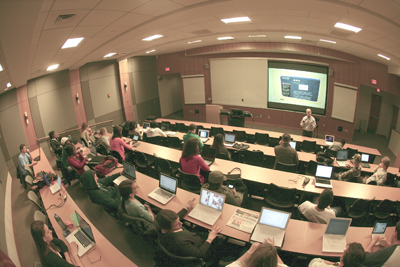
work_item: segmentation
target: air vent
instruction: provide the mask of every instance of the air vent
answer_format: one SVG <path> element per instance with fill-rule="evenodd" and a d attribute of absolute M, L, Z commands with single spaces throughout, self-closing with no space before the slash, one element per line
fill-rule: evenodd
<path fill-rule="evenodd" d="M 63 14 L 61 15 L 60 15 L 56 18 L 55 23 L 56 24 L 62 24 L 68 22 L 68 23 L 74 20 L 75 16 L 75 14 Z"/>
<path fill-rule="evenodd" d="M 345 38 L 349 37 L 349 36 L 354 34 L 354 32 L 349 31 L 345 30 L 341 30 L 336 28 L 334 28 L 327 34 L 343 38 Z"/>
<path fill-rule="evenodd" d="M 192 33 L 197 35 L 208 34 L 212 34 L 212 32 L 208 30 L 204 29 L 205 30 L 201 30 L 192 32 Z"/>

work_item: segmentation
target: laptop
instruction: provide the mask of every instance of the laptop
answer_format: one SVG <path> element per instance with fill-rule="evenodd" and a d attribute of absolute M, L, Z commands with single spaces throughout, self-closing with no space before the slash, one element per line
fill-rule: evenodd
<path fill-rule="evenodd" d="M 139 135 L 133 135 L 132 140 L 133 143 L 135 143 L 139 141 L 140 137 Z"/>
<path fill-rule="evenodd" d="M 69 243 L 75 242 L 78 246 L 78 256 L 81 257 L 95 245 L 95 241 L 94 239 L 93 232 L 90 225 L 75 211 L 75 215 L 77 220 L 79 223 L 77 229 L 67 236 L 66 239 Z M 73 214 L 70 215 L 73 216 Z"/>
<path fill-rule="evenodd" d="M 296 150 L 296 146 L 297 142 L 296 141 L 292 141 L 289 143 L 292 148 Z"/>
<path fill-rule="evenodd" d="M 236 139 L 236 135 L 234 134 L 229 133 L 225 133 L 224 140 L 225 140 L 224 143 L 225 146 L 232 147 L 235 143 Z"/>
<path fill-rule="evenodd" d="M 36 157 L 32 160 L 35 161 L 40 161 L 41 157 L 41 150 L 39 145 L 39 156 Z"/>
<path fill-rule="evenodd" d="M 146 129 L 150 127 L 150 123 L 148 122 L 144 122 L 143 125 L 143 129 Z"/>
<path fill-rule="evenodd" d="M 50 190 L 53 195 L 59 191 L 60 191 L 61 187 L 61 177 L 58 175 L 57 183 L 56 183 L 51 186 L 50 185 Z M 47 180 L 47 177 L 46 178 Z"/>
<path fill-rule="evenodd" d="M 386 235 L 385 234 L 386 228 L 388 223 L 386 222 L 378 222 L 378 220 L 375 224 L 374 228 L 372 232 L 371 240 L 376 236 L 382 237 Z M 374 245 L 379 245 L 379 240 L 378 242 Z"/>
<path fill-rule="evenodd" d="M 202 130 L 202 129 L 198 131 L 198 134 L 200 138 L 203 143 L 207 142 L 209 139 L 209 131 L 207 130 Z"/>
<path fill-rule="evenodd" d="M 159 187 L 157 188 L 148 195 L 150 197 L 165 205 L 166 204 L 176 195 L 177 190 L 178 180 L 175 178 L 170 177 L 161 173 L 160 176 L 159 183 Z"/>
<path fill-rule="evenodd" d="M 255 241 L 262 243 L 268 238 L 274 238 L 274 242 L 276 247 L 282 247 L 285 234 L 288 223 L 292 213 L 272 209 L 263 207 L 261 213 L 258 223 L 255 227 L 250 240 Z"/>
<path fill-rule="evenodd" d="M 324 252 L 331 252 L 342 253 L 346 248 L 346 234 L 352 220 L 347 218 L 330 218 L 330 219 L 327 225 L 326 231 L 323 235 L 323 239 L 322 250 Z"/>
<path fill-rule="evenodd" d="M 370 165 L 368 164 L 369 160 L 369 154 L 363 154 L 362 152 L 361 157 L 361 166 L 365 168 L 370 168 Z"/>
<path fill-rule="evenodd" d="M 205 223 L 209 225 L 213 225 L 222 213 L 223 208 L 226 196 L 226 195 L 215 192 L 202 188 L 200 198 L 200 203 L 187 215 L 193 218 Z"/>
<path fill-rule="evenodd" d="M 334 141 L 334 136 L 332 135 L 325 135 L 325 144 L 330 146 L 333 145 Z"/>
<path fill-rule="evenodd" d="M 119 186 L 120 183 L 125 180 L 134 180 L 136 179 L 135 166 L 132 164 L 126 161 L 123 161 L 122 163 L 124 171 L 124 174 L 118 177 L 113 181 L 115 185 Z"/>
<path fill-rule="evenodd" d="M 348 150 L 341 150 L 337 151 L 336 161 L 339 166 L 344 167 L 345 167 L 347 163 L 348 164 L 347 158 L 348 156 Z"/>
<path fill-rule="evenodd" d="M 216 153 L 215 149 L 214 149 L 209 146 L 204 146 L 201 153 L 201 156 L 207 165 L 210 166 L 214 163 L 215 159 Z"/>
<path fill-rule="evenodd" d="M 317 167 L 315 177 L 315 186 L 318 187 L 328 188 L 332 188 L 331 179 L 332 172 L 333 170 L 333 166 L 319 165 L 317 165 Z"/>

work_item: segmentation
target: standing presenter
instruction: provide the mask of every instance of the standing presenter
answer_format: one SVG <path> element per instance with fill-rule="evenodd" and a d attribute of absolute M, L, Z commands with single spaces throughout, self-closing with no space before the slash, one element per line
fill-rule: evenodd
<path fill-rule="evenodd" d="M 312 137 L 313 136 L 313 132 L 316 127 L 316 121 L 314 117 L 313 118 L 311 109 L 308 108 L 306 111 L 306 116 L 303 117 L 300 123 L 300 124 L 303 129 L 302 136 Z"/>

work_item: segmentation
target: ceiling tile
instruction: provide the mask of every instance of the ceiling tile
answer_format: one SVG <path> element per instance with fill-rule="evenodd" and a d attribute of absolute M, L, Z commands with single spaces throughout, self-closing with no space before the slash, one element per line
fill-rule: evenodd
<path fill-rule="evenodd" d="M 249 31 L 258 30 L 258 29 L 257 25 L 253 24 L 231 24 L 231 27 L 238 31 Z"/>
<path fill-rule="evenodd" d="M 309 11 L 295 10 L 277 10 L 278 15 L 281 16 L 287 16 L 304 17 L 308 17 L 310 12 Z"/>
<path fill-rule="evenodd" d="M 335 25 L 337 21 L 329 20 L 320 19 L 316 18 L 309 17 L 307 21 L 307 26 L 315 26 L 320 27 L 331 28 Z"/>
<path fill-rule="evenodd" d="M 48 13 L 46 12 L 41 12 L 43 13 L 39 13 L 39 15 L 38 15 L 35 27 L 35 32 L 41 31 L 43 28 L 48 15 Z"/>
<path fill-rule="evenodd" d="M 279 15 L 279 20 L 281 24 L 301 24 L 304 28 L 307 22 L 307 17 L 289 16 Z"/>
<path fill-rule="evenodd" d="M 79 26 L 91 26 L 108 25 L 114 22 L 118 19 L 126 14 L 126 12 L 115 11 L 97 10 L 92 10 L 82 21 Z"/>
<path fill-rule="evenodd" d="M 63 41 L 62 44 L 69 38 L 69 36 L 74 29 L 73 27 L 67 27 L 69 28 L 54 29 L 46 30 L 41 32 L 40 41 L 39 39 L 39 44 L 56 41 L 60 41 L 59 40 Z M 61 48 L 61 47 L 62 46 L 58 47 Z M 82 37 L 84 36 L 79 36 Z"/>
<path fill-rule="evenodd" d="M 177 3 L 185 6 L 189 6 L 201 3 L 210 2 L 212 1 L 210 0 L 172 0 L 172 2 L 176 2 Z"/>
<path fill-rule="evenodd" d="M 193 32 L 201 30 L 204 30 L 205 28 L 201 26 L 193 24 L 191 24 L 191 25 L 179 28 L 178 29 L 178 30 L 186 32 Z"/>
<path fill-rule="evenodd" d="M 277 30 L 281 30 L 281 25 L 279 24 L 267 24 L 261 23 L 263 24 L 256 24 L 259 29 L 262 30 L 272 30 L 270 31 Z"/>
<path fill-rule="evenodd" d="M 153 18 L 154 17 L 146 15 L 135 13 L 130 12 L 123 16 L 119 19 L 116 21 L 112 23 L 112 25 L 119 26 L 128 26 L 133 27 L 142 23 Z"/>
<path fill-rule="evenodd" d="M 261 16 L 259 17 L 266 16 L 277 16 L 278 14 L 276 10 L 270 9 L 255 9 L 251 10 L 245 9 L 244 11 L 247 16 L 251 17 L 252 20 L 254 16 Z"/>
<path fill-rule="evenodd" d="M 319 27 L 311 26 L 307 26 L 305 30 L 305 32 L 310 33 L 316 33 L 321 35 L 319 36 L 321 39 L 325 39 L 323 37 L 328 34 L 328 32 L 332 29 L 328 28 Z"/>
<path fill-rule="evenodd" d="M 67 0 L 69 1 L 61 0 L 55 0 L 51 10 L 59 10 L 78 9 L 93 9 L 97 4 L 101 2 L 101 0 L 83 0 L 85 1 L 77 0 Z"/>
<path fill-rule="evenodd" d="M 135 13 L 138 13 L 153 16 L 158 16 L 184 7 L 183 5 L 167 0 L 153 0 L 151 1 L 146 3 L 139 7 L 135 9 L 134 10 Z"/>
<path fill-rule="evenodd" d="M 279 19 L 277 15 L 275 14 L 276 15 L 262 16 L 253 16 L 252 19 L 253 23 L 258 24 L 266 24 L 270 23 L 277 24 L 279 23 Z"/>
<path fill-rule="evenodd" d="M 286 35 L 297 35 L 294 33 L 289 33 L 292 32 L 304 32 L 305 30 L 305 25 L 299 24 L 282 24 L 281 26 L 283 31 L 289 31 Z"/>
<path fill-rule="evenodd" d="M 358 5 L 364 0 L 338 0 L 341 2 L 349 3 L 354 5 Z"/>
<path fill-rule="evenodd" d="M 105 26 L 79 26 L 81 27 L 76 27 L 70 35 L 69 38 L 85 37 L 85 38 L 94 36 L 99 33 L 99 32 L 105 28 Z"/>
<path fill-rule="evenodd" d="M 381 15 L 390 19 L 400 16 L 400 4 L 395 2 L 391 0 L 378 0 L 380 1 L 372 0 L 365 0 L 358 6 L 365 8 Z"/>
<path fill-rule="evenodd" d="M 48 12 L 51 8 L 53 4 L 54 0 L 43 0 L 42 6 L 40 12 Z"/>
<path fill-rule="evenodd" d="M 116 36 L 124 32 L 129 30 L 131 28 L 127 26 L 116 26 L 112 25 L 105 28 L 95 36 L 104 37 L 106 37 L 111 38 Z"/>
<path fill-rule="evenodd" d="M 134 0 L 136 1 L 128 0 L 116 0 L 118 1 L 112 0 L 102 0 L 95 8 L 95 9 L 102 10 L 108 10 L 121 11 L 128 12 L 134 9 L 139 7 L 144 4 L 150 1 L 151 0 Z"/>

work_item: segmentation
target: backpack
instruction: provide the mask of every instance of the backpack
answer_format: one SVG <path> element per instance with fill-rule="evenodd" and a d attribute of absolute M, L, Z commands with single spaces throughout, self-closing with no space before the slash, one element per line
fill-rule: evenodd
<path fill-rule="evenodd" d="M 334 160 L 334 159 L 324 153 L 324 152 L 321 151 L 316 154 L 316 161 L 325 165 L 329 165 L 329 166 L 333 164 Z"/>
<path fill-rule="evenodd" d="M 109 173 L 116 168 L 118 164 L 118 160 L 111 156 L 106 156 L 98 165 L 94 167 L 94 171 L 95 170 L 97 175 L 100 176 L 104 176 Z"/>

